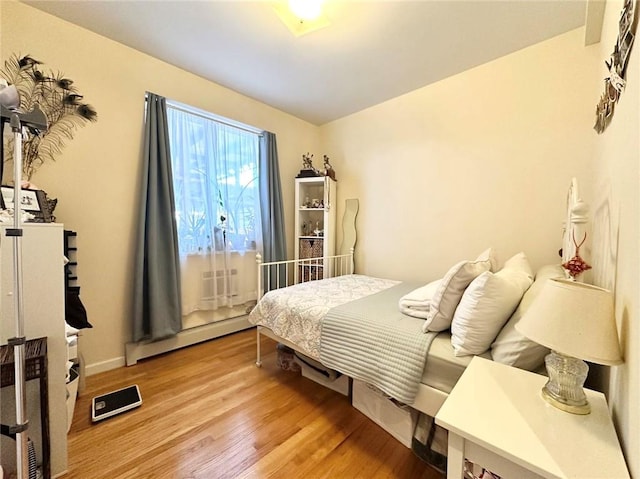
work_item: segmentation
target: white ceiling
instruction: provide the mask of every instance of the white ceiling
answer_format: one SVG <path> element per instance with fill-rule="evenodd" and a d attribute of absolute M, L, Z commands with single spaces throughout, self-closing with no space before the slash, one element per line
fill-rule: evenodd
<path fill-rule="evenodd" d="M 586 0 L 509 0 L 491 1 L 481 0 L 365 1 L 325 0 L 325 15 L 330 23 L 328 27 L 297 37 L 291 33 L 277 15 L 271 1 L 120 1 L 22 0 L 30 5 L 201 76 L 312 123 L 319 125 L 366 108 L 549 38 L 579 27 L 585 24 Z"/>

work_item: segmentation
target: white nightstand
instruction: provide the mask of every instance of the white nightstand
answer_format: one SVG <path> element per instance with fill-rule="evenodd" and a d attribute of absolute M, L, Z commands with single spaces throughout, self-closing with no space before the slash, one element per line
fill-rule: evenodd
<path fill-rule="evenodd" d="M 474 357 L 436 416 L 436 423 L 449 431 L 447 479 L 462 479 L 465 458 L 490 470 L 504 479 L 549 478 L 604 479 L 630 478 L 610 416 L 604 395 L 598 392 L 585 390 L 593 412 L 588 415 L 575 415 L 560 410 L 543 401 L 540 391 L 548 378 L 478 357 Z"/>

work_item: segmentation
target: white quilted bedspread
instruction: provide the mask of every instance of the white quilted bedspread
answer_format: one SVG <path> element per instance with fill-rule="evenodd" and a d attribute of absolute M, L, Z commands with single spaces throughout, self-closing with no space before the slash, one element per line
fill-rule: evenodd
<path fill-rule="evenodd" d="M 374 294 L 400 283 L 398 281 L 353 274 L 302 283 L 286 288 L 271 291 L 264 295 L 248 317 L 250 323 L 267 327 L 277 335 L 297 345 L 304 354 L 316 359 L 320 358 L 320 336 L 322 319 L 331 308 Z"/>

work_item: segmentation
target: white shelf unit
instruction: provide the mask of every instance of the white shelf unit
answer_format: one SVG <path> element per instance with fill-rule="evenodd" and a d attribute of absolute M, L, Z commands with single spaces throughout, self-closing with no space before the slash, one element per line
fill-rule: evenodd
<path fill-rule="evenodd" d="M 321 279 L 332 275 L 328 265 L 321 260 L 315 260 L 311 259 L 335 255 L 336 201 L 336 182 L 327 176 L 295 178 L 295 259 L 309 259 L 309 263 L 297 268 L 295 272 L 295 283 L 315 279 Z"/>

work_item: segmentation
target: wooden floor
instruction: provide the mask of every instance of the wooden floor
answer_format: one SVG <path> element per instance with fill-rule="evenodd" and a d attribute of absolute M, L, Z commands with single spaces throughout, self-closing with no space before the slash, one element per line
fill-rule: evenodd
<path fill-rule="evenodd" d="M 255 333 L 252 329 L 142 361 L 136 365 L 88 377 L 85 390 L 77 402 L 69 438 L 69 470 L 65 479 L 182 478 L 383 478 L 442 479 L 441 475 L 414 455 L 411 451 L 349 404 L 348 398 L 304 378 L 300 374 L 279 369 L 276 365 L 275 342 L 263 337 L 264 359 L 262 369 L 255 366 Z M 143 400 L 140 408 L 95 424 L 90 422 L 90 402 L 92 397 L 135 383 L 139 385 Z"/>

